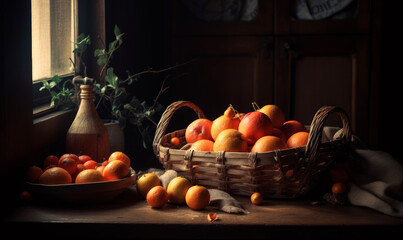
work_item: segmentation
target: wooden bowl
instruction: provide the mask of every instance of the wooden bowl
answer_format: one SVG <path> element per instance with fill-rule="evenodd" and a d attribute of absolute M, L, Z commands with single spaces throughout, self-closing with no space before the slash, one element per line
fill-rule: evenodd
<path fill-rule="evenodd" d="M 34 183 L 26 182 L 27 190 L 31 192 L 34 197 L 35 198 L 39 197 L 45 200 L 66 202 L 77 203 L 86 203 L 105 202 L 109 201 L 113 199 L 121 193 L 128 187 L 132 185 L 136 182 L 136 174 L 134 170 L 130 167 L 130 174 L 128 177 L 121 179 L 112 181 L 108 181 L 89 183 L 72 184 L 50 185 L 38 184 Z"/>

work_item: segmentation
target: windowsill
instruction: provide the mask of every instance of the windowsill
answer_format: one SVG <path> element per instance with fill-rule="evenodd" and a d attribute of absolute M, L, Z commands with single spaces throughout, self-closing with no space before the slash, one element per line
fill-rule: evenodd
<path fill-rule="evenodd" d="M 72 113 L 75 111 L 73 109 L 59 110 L 54 111 L 52 107 L 46 106 L 47 107 L 41 106 L 39 107 L 34 109 L 33 111 L 34 117 L 35 115 L 33 122 L 34 125 L 45 122 L 52 119 L 52 118 L 56 118 L 60 116 L 66 115 L 67 114 Z"/>

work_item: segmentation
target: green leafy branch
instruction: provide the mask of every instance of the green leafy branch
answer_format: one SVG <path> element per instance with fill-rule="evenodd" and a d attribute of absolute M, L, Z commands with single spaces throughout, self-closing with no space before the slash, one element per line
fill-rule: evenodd
<path fill-rule="evenodd" d="M 45 89 L 48 90 L 51 96 L 51 102 L 50 106 L 58 108 L 56 107 L 62 106 L 65 108 L 69 108 L 73 106 L 74 104 L 71 99 L 71 98 L 74 94 L 74 90 L 72 82 L 70 79 L 66 80 L 61 84 L 62 80 L 58 75 L 53 76 L 49 81 L 42 81 L 43 85 L 39 90 L 41 91 Z M 72 86 L 68 87 L 67 86 L 68 84 Z"/>

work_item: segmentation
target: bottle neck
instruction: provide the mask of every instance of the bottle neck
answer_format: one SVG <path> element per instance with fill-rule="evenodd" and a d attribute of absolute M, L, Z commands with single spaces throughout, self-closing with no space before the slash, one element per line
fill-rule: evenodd
<path fill-rule="evenodd" d="M 81 85 L 80 87 L 81 91 L 80 96 L 82 100 L 88 99 L 89 100 L 93 100 L 94 97 L 93 88 L 95 86 L 91 85 Z"/>

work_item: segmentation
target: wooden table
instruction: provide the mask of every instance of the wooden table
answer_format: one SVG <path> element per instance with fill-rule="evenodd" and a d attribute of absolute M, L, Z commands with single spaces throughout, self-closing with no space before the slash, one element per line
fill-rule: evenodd
<path fill-rule="evenodd" d="M 161 209 L 153 209 L 148 206 L 145 200 L 139 199 L 133 187 L 128 189 L 110 203 L 86 205 L 66 205 L 59 204 L 51 205 L 47 204 L 33 203 L 19 207 L 2 217 L 3 236 L 7 236 L 8 231 L 15 236 L 29 236 L 31 240 L 36 236 L 40 237 L 49 236 L 61 236 L 71 239 L 77 239 L 77 236 L 89 235 L 95 237 L 114 239 L 123 238 L 172 238 L 176 239 L 211 238 L 248 239 L 263 238 L 298 239 L 305 238 L 340 239 L 346 237 L 363 237 L 368 236 L 383 239 L 388 237 L 401 239 L 403 231 L 403 219 L 387 216 L 365 208 L 350 206 L 338 206 L 325 203 L 314 205 L 309 201 L 297 200 L 266 200 L 263 205 L 256 206 L 251 204 L 247 197 L 236 197 L 250 213 L 237 215 L 218 212 L 219 220 L 211 223 L 207 221 L 207 213 L 216 210 L 211 208 L 207 208 L 201 211 L 195 211 L 185 206 L 179 206 L 168 204 Z"/>

